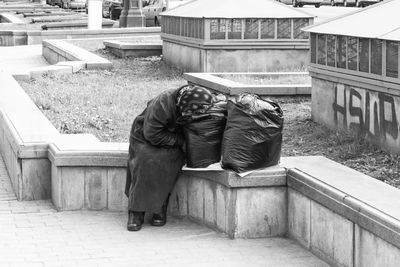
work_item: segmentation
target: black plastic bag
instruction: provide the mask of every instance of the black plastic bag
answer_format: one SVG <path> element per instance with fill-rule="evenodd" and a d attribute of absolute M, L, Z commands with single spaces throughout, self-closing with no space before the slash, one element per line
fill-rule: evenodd
<path fill-rule="evenodd" d="M 283 112 L 277 103 L 269 100 L 263 100 L 255 95 L 244 94 L 239 97 L 237 102 L 229 101 L 227 107 L 228 115 L 222 143 L 222 168 L 229 169 L 239 172 L 243 172 L 278 164 L 280 159 L 282 140 L 283 118 Z"/>
<path fill-rule="evenodd" d="M 226 121 L 225 115 L 221 113 L 217 114 L 208 114 L 196 119 L 191 122 L 184 125 L 183 127 L 183 131 L 186 143 L 186 150 L 187 166 L 193 168 L 200 168 L 209 166 L 209 165 L 220 161 L 221 157 L 221 144 Z"/>

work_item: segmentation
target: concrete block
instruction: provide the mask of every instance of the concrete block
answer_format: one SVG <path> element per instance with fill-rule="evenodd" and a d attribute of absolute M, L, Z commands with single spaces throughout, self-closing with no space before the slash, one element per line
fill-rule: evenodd
<path fill-rule="evenodd" d="M 288 230 L 289 234 L 292 238 L 296 240 L 304 246 L 308 248 L 310 247 L 311 221 L 311 200 L 294 190 L 290 188 L 288 190 Z"/>
<path fill-rule="evenodd" d="M 287 191 L 286 187 L 277 187 L 273 188 L 244 188 L 237 190 L 236 203 L 236 214 L 237 226 L 235 233 L 235 237 L 254 238 L 280 236 L 286 234 L 287 226 Z"/>
<path fill-rule="evenodd" d="M 68 66 L 72 68 L 72 72 L 75 73 L 85 68 L 85 63 L 82 61 L 62 61 L 64 62 L 59 62 L 55 65 L 60 66 Z"/>
<path fill-rule="evenodd" d="M 84 195 L 85 169 L 82 167 L 61 167 L 61 193 L 62 191 L 61 200 L 61 210 L 81 210 L 84 206 Z"/>
<path fill-rule="evenodd" d="M 313 201 L 311 203 L 311 250 L 320 257 L 329 263 L 335 266 L 353 266 L 353 223 L 345 218 L 340 216 L 328 209 Z"/>
<path fill-rule="evenodd" d="M 400 248 L 394 246 L 383 240 L 375 235 L 356 225 L 355 228 L 355 252 L 354 267 L 371 267 L 380 266 L 391 267 L 395 267 L 399 266 L 400 262 Z"/>
<path fill-rule="evenodd" d="M 203 221 L 204 217 L 204 180 L 199 179 L 195 178 L 191 178 L 188 182 L 188 212 L 189 216 L 193 218 L 198 220 Z"/>
<path fill-rule="evenodd" d="M 85 169 L 85 207 L 91 210 L 99 210 L 103 209 L 107 207 L 107 169 L 102 167 L 90 167 Z"/>
<path fill-rule="evenodd" d="M 115 211 L 126 211 L 128 206 L 128 199 L 125 195 L 124 191 L 125 187 L 126 175 L 126 168 L 109 168 L 108 171 L 108 187 L 107 185 L 108 191 L 108 209 Z"/>
<path fill-rule="evenodd" d="M 171 194 L 169 202 L 169 212 L 171 215 L 180 216 L 187 216 L 188 214 L 188 183 L 190 179 L 188 176 L 184 175 L 180 175 Z"/>
<path fill-rule="evenodd" d="M 22 165 L 22 193 L 21 200 L 36 200 L 47 199 L 51 198 L 51 165 L 49 159 L 22 159 L 21 163 Z"/>
<path fill-rule="evenodd" d="M 215 226 L 216 222 L 216 211 L 217 211 L 215 198 L 216 200 L 216 184 L 209 181 L 204 181 L 204 220 L 207 225 Z"/>

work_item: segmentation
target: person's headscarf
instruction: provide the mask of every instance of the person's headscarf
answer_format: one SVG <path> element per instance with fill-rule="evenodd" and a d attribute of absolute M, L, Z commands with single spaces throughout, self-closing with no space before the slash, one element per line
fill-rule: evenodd
<path fill-rule="evenodd" d="M 189 85 L 184 87 L 178 92 L 177 101 L 177 105 L 180 115 L 183 117 L 187 116 L 204 114 L 213 104 L 213 97 L 210 91 L 206 88 L 194 85 Z"/>

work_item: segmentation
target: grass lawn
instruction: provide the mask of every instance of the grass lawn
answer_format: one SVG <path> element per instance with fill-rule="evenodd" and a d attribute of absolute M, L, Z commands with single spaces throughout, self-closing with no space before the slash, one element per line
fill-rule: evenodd
<path fill-rule="evenodd" d="M 176 88 L 186 83 L 180 71 L 167 65 L 158 57 L 134 59 L 118 59 L 102 50 L 97 52 L 112 61 L 114 65 L 114 69 L 110 71 L 83 71 L 74 75 L 62 76 L 46 76 L 27 82 L 21 82 L 21 85 L 33 100 L 60 132 L 65 133 L 92 133 L 103 141 L 127 142 L 131 125 L 134 119 L 144 108 L 147 101 L 164 90 Z M 280 104 L 284 112 L 285 120 L 283 138 L 282 156 L 323 155 L 366 174 L 400 188 L 400 180 L 399 155 L 387 153 L 361 139 L 346 133 L 333 131 L 311 121 L 311 97 L 278 97 L 272 98 Z"/>

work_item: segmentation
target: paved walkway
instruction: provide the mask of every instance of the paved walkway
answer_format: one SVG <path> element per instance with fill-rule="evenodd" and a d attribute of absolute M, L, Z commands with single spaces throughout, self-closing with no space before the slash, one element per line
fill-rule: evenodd
<path fill-rule="evenodd" d="M 46 66 L 50 66 L 50 64 L 46 61 L 42 55 L 42 45 L 26 45 L 24 46 L 18 46 L 0 47 L 0 69 L 4 69 L 8 70 L 12 74 L 25 74 L 34 68 Z"/>
<path fill-rule="evenodd" d="M 166 226 L 159 228 L 146 224 L 140 232 L 129 232 L 125 230 L 127 217 L 125 213 L 98 211 L 57 212 L 49 201 L 38 201 L 20 202 L 15 199 L 3 161 L 0 156 L 0 266 L 108 266 L 219 266 L 269 266 L 273 267 L 294 266 L 299 267 L 328 266 L 310 253 L 291 240 L 280 238 L 237 240 L 232 240 L 207 228 L 185 220 L 170 219 Z"/>

